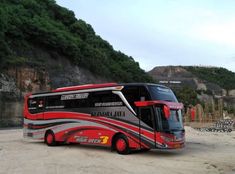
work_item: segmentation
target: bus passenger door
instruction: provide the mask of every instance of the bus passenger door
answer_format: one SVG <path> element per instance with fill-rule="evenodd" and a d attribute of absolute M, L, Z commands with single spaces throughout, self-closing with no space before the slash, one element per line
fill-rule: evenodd
<path fill-rule="evenodd" d="M 145 144 L 150 148 L 155 148 L 155 142 L 156 144 L 155 137 L 155 125 L 154 116 L 153 107 L 140 107 L 138 108 L 139 122 L 139 138 L 140 142 L 144 143 Z M 145 147 L 140 147 L 143 148 Z"/>

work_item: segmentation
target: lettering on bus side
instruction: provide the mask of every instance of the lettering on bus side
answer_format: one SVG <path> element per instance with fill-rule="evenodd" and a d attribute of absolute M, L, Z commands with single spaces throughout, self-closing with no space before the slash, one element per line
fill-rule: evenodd
<path fill-rule="evenodd" d="M 86 136 L 74 136 L 74 138 L 75 138 L 77 142 L 81 143 L 85 143 L 88 142 L 88 137 Z"/>
<path fill-rule="evenodd" d="M 98 107 L 111 106 L 121 106 L 124 104 L 121 102 L 102 102 L 104 103 L 99 102 L 101 103 L 97 103 L 93 104 L 96 106 L 94 107 Z"/>
<path fill-rule="evenodd" d="M 90 138 L 86 136 L 74 136 L 75 140 L 80 143 L 85 143 L 100 144 L 107 144 L 108 142 L 109 137 L 107 136 L 101 136 L 98 138 Z"/>
<path fill-rule="evenodd" d="M 65 95 L 61 95 L 61 100 L 66 100 L 81 99 L 87 99 L 89 95 L 89 93 L 80 93 L 82 94 L 79 93 L 77 94 L 71 94 Z"/>
<path fill-rule="evenodd" d="M 125 111 L 92 111 L 91 114 L 93 116 L 98 116 L 113 117 L 125 117 Z"/>

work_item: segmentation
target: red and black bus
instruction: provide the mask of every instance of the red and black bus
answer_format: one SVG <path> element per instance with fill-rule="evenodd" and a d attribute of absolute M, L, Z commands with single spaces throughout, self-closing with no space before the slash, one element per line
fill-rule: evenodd
<path fill-rule="evenodd" d="M 126 154 L 133 150 L 147 150 L 156 148 L 165 149 L 170 149 L 183 148 L 185 143 L 185 132 L 182 120 L 182 112 L 183 104 L 178 102 L 172 90 L 164 86 L 155 84 L 139 83 L 115 84 L 117 83 L 106 83 L 104 84 L 93 84 L 60 88 L 49 92 L 30 94 L 25 97 L 24 114 L 24 136 L 35 139 L 44 140 L 47 145 L 51 146 L 62 143 L 74 143 L 107 146 L 121 154 Z"/>

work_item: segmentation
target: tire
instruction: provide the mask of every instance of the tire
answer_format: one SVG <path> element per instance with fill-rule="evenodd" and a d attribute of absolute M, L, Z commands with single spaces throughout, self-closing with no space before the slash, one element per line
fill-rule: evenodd
<path fill-rule="evenodd" d="M 125 135 L 120 135 L 116 138 L 115 143 L 115 148 L 118 154 L 129 154 L 130 150 L 128 141 Z"/>
<path fill-rule="evenodd" d="M 47 145 L 50 146 L 55 146 L 57 144 L 55 140 L 55 136 L 53 132 L 51 131 L 47 131 L 49 132 L 46 132 L 44 140 Z"/>

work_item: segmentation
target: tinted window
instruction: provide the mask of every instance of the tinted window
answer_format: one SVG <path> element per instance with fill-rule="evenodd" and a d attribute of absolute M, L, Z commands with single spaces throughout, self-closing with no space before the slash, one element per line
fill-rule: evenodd
<path fill-rule="evenodd" d="M 36 113 L 37 111 L 37 99 L 35 98 L 30 98 L 28 101 L 28 108 L 30 113 Z"/>
<path fill-rule="evenodd" d="M 86 97 L 78 99 L 76 99 L 64 100 L 64 104 L 65 108 L 79 108 L 96 107 L 102 107 L 119 106 L 123 105 L 123 103 L 118 95 L 112 93 L 112 91 L 105 91 L 101 92 L 95 92 L 89 93 Z"/>
<path fill-rule="evenodd" d="M 174 102 L 178 102 L 174 94 L 171 89 L 167 88 L 168 87 L 163 87 L 154 85 L 150 85 L 149 88 L 151 95 L 153 100 L 161 100 Z"/>
<path fill-rule="evenodd" d="M 141 121 L 142 121 L 146 124 L 152 128 L 153 128 L 153 116 L 151 108 L 142 108 L 140 109 Z"/>
<path fill-rule="evenodd" d="M 110 91 L 106 91 L 108 92 L 96 92 L 92 94 L 92 102 L 91 100 L 92 106 L 98 107 L 100 107 L 98 106 L 103 107 L 108 106 L 106 107 L 113 106 L 119 106 L 123 105 L 123 103 L 119 96 L 115 94 L 114 94 Z"/>
<path fill-rule="evenodd" d="M 90 107 L 91 105 L 91 93 L 78 93 L 76 94 L 71 94 L 62 96 L 62 99 L 64 103 L 64 107 L 67 108 L 83 108 Z"/>
<path fill-rule="evenodd" d="M 64 103 L 61 99 L 61 95 L 56 95 L 58 96 L 50 96 L 46 97 L 46 109 L 53 109 L 64 108 Z"/>
<path fill-rule="evenodd" d="M 129 103 L 133 108 L 135 107 L 134 102 L 137 101 L 145 101 L 150 100 L 150 97 L 148 92 L 146 88 L 142 86 L 126 86 L 122 91 L 123 94 Z"/>
<path fill-rule="evenodd" d="M 171 110 L 170 113 L 170 117 L 167 119 L 166 119 L 162 110 L 162 108 L 158 107 L 156 107 L 156 115 L 160 118 L 162 126 L 162 129 L 165 130 L 182 130 L 183 128 L 182 117 L 181 110 Z"/>
<path fill-rule="evenodd" d="M 43 111 L 45 106 L 43 105 L 45 105 L 44 98 L 40 97 L 41 98 L 29 98 L 28 101 L 28 108 L 29 112 L 33 114 L 36 113 L 41 112 Z"/>

